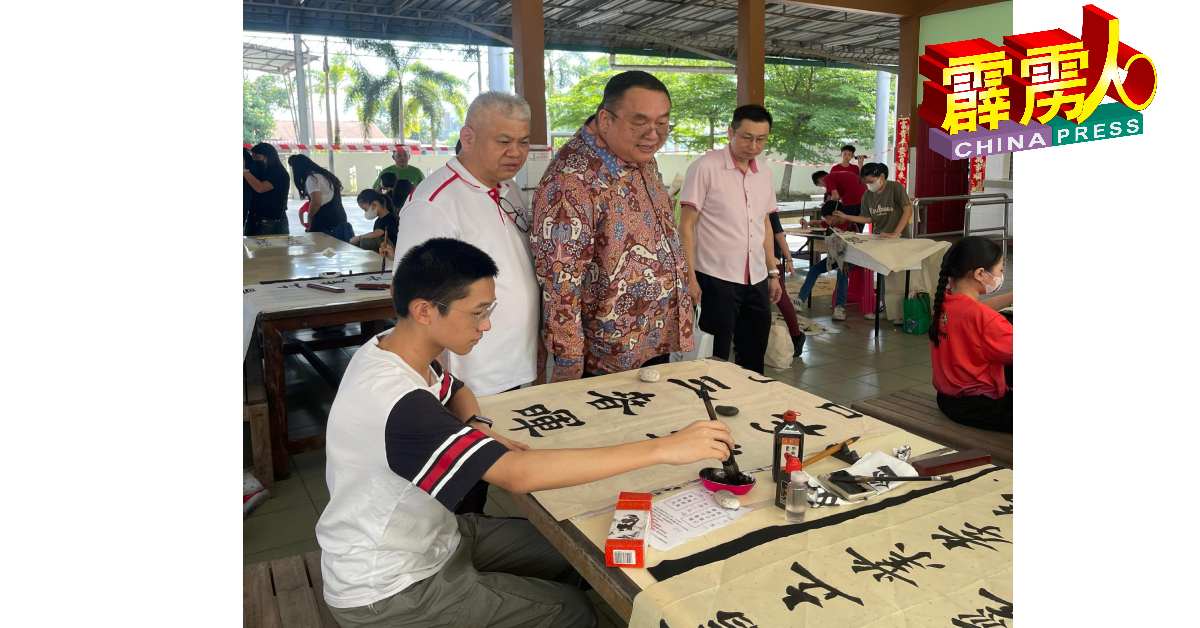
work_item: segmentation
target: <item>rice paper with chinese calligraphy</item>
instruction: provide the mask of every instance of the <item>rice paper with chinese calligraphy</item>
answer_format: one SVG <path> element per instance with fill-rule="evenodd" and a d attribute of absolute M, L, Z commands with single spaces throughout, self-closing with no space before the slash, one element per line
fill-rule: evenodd
<path fill-rule="evenodd" d="M 917 626 L 975 627 L 980 626 L 1012 626 L 1012 471 L 988 467 L 958 472 L 954 483 L 912 483 L 858 505 L 811 509 L 805 523 L 784 523 L 781 511 L 770 505 L 754 515 L 777 515 L 773 524 L 715 542 L 695 542 L 671 552 L 672 560 L 649 555 L 647 574 L 654 579 L 634 600 L 631 628 L 659 628 L 663 626 L 856 626 L 860 627 Z M 736 614 L 743 623 L 721 623 Z"/>
<path fill-rule="evenodd" d="M 535 448 L 574 448 L 601 447 L 665 436 L 695 421 L 708 419 L 698 392 L 706 387 L 715 405 L 732 405 L 740 410 L 735 417 L 718 417 L 729 426 L 737 444 L 737 462 L 743 471 L 770 466 L 774 427 L 787 409 L 796 410 L 805 432 L 805 455 L 810 455 L 847 438 L 893 429 L 877 421 L 863 421 L 860 413 L 729 363 L 716 360 L 700 360 L 657 366 L 661 378 L 655 383 L 641 382 L 636 371 L 526 388 L 479 399 L 483 414 L 494 419 L 496 432 L 521 440 Z M 658 465 L 582 486 L 536 492 L 537 500 L 557 521 L 612 507 L 620 491 L 650 491 L 694 481 L 702 468 L 721 465 L 715 460 L 680 466 Z"/>

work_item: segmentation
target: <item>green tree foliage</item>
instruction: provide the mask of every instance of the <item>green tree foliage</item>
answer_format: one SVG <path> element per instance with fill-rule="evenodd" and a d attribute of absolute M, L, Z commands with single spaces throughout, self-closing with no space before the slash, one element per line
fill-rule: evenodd
<path fill-rule="evenodd" d="M 288 109 L 288 95 L 279 78 L 273 75 L 262 75 L 252 81 L 243 80 L 243 143 L 257 143 L 272 137 L 275 123 L 273 114 L 276 109 Z"/>
<path fill-rule="evenodd" d="M 464 93 L 465 83 L 457 77 L 449 73 L 435 70 L 418 61 L 408 64 L 408 72 L 413 76 L 408 85 L 409 98 L 405 105 L 404 115 L 410 126 L 404 131 L 427 131 L 431 146 L 436 146 L 437 140 L 442 130 L 442 121 L 448 109 L 453 111 L 460 119 L 464 119 L 467 105 Z M 423 122 L 428 122 L 427 128 Z"/>
<path fill-rule="evenodd" d="M 856 144 L 862 152 L 870 152 L 872 142 L 875 87 L 874 73 L 869 71 L 801 66 L 766 65 L 766 105 L 772 113 L 774 121 L 769 147 L 772 151 L 783 154 L 788 161 L 800 160 L 819 163 L 833 160 L 840 146 L 848 142 Z M 789 190 L 792 167 L 786 165 L 780 192 Z"/>
<path fill-rule="evenodd" d="M 726 132 L 737 100 L 736 81 L 734 75 L 722 74 L 689 74 L 666 74 L 663 79 L 672 95 L 672 119 L 675 124 L 674 140 L 683 144 L 692 150 L 709 150 L 726 142 Z"/>
<path fill-rule="evenodd" d="M 351 84 L 347 94 L 347 102 L 356 107 L 356 115 L 363 127 L 364 143 L 370 135 L 370 127 L 379 125 L 382 112 L 395 88 L 396 77 L 394 71 L 389 71 L 383 76 L 374 76 L 360 64 L 356 63 L 352 66 L 350 73 Z M 392 129 L 388 128 L 389 134 Z"/>

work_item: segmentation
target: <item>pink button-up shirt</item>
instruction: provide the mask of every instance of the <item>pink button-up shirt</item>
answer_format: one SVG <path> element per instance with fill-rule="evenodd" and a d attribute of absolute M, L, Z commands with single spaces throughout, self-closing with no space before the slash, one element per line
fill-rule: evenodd
<path fill-rule="evenodd" d="M 680 203 L 694 206 L 699 212 L 695 240 L 695 266 L 699 272 L 730 282 L 744 284 L 756 284 L 767 278 L 765 239 L 767 214 L 776 211 L 777 204 L 771 171 L 755 159 L 750 161 L 749 168 L 744 174 L 737 166 L 730 151 L 728 147 L 708 151 L 689 166 L 680 195 Z"/>

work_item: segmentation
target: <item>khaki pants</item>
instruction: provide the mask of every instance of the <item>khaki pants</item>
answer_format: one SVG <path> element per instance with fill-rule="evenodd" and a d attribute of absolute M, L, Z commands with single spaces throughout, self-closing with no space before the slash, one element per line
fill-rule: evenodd
<path fill-rule="evenodd" d="M 345 609 L 329 608 L 335 619 L 342 627 L 503 627 L 559 627 L 584 628 L 595 626 L 596 619 L 587 597 L 576 586 L 550 581 L 557 578 L 568 579 L 574 575 L 568 564 L 527 520 L 466 515 L 456 517 L 462 537 L 460 545 L 440 572 L 388 598 L 363 607 Z"/>

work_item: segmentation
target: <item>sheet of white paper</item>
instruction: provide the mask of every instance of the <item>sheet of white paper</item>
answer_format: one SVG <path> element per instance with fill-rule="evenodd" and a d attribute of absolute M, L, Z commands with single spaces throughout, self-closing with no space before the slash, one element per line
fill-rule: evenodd
<path fill-rule="evenodd" d="M 918 475 L 913 466 L 894 457 L 879 451 L 873 451 L 862 458 L 853 465 L 845 469 L 849 474 L 859 476 L 913 476 Z M 885 492 L 902 483 L 892 482 L 873 482 L 869 485 L 876 490 L 876 494 Z"/>
<path fill-rule="evenodd" d="M 682 491 L 667 498 L 655 501 L 652 509 L 650 534 L 648 538 L 650 547 L 659 550 L 669 550 L 691 539 L 702 535 L 709 531 L 720 528 L 752 512 L 750 508 L 742 507 L 735 510 L 723 508 L 717 504 L 711 493 L 702 487 L 694 487 Z"/>

